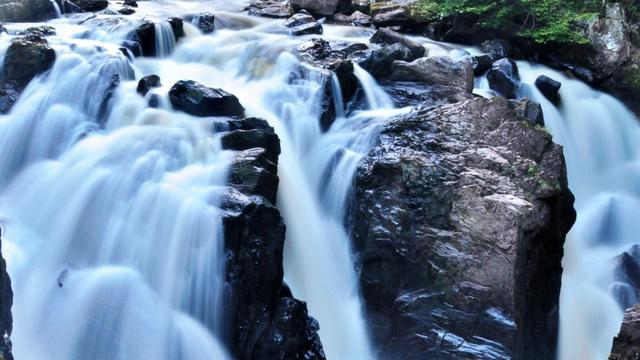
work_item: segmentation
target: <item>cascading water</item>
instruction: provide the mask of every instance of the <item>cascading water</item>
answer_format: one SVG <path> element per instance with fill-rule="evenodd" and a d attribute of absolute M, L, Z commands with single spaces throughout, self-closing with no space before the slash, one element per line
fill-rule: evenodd
<path fill-rule="evenodd" d="M 608 358 L 613 339 L 619 332 L 624 310 L 620 306 L 613 290 L 617 285 L 614 276 L 615 268 L 612 259 L 637 243 L 637 234 L 640 230 L 637 217 L 640 212 L 640 194 L 637 183 L 640 155 L 636 140 L 640 133 L 640 127 L 634 115 L 617 100 L 561 73 L 545 67 L 524 62 L 517 62 L 522 82 L 518 95 L 528 97 L 542 104 L 546 126 L 553 135 L 555 141 L 563 146 L 567 165 L 569 185 L 576 198 L 577 221 L 566 239 L 560 306 L 559 360 L 598 360 Z M 539 75 L 545 75 L 561 82 L 561 104 L 557 108 L 533 85 Z M 485 77 L 476 83 L 481 93 L 491 94 Z"/>
<path fill-rule="evenodd" d="M 31 83 L 10 115 L 1 119 L 0 146 L 9 156 L 0 170 L 4 216 L 10 220 L 6 253 L 16 292 L 14 351 L 17 358 L 40 359 L 51 353 L 62 359 L 122 359 L 145 358 L 170 359 L 222 359 L 228 356 L 216 338 L 221 330 L 220 290 L 222 269 L 220 219 L 217 206 L 232 153 L 221 151 L 208 122 L 173 111 L 165 97 L 171 83 L 188 78 L 236 94 L 250 115 L 266 118 L 276 130 L 281 140 L 279 205 L 288 228 L 285 252 L 285 278 L 296 296 L 308 302 L 310 314 L 319 320 L 324 349 L 329 359 L 374 359 L 359 298 L 358 284 L 344 222 L 346 204 L 356 166 L 368 148 L 379 123 L 396 112 L 390 99 L 363 69 L 356 70 L 370 108 L 345 117 L 337 80 L 302 64 L 290 53 L 307 37 L 291 38 L 279 23 L 221 12 L 216 20 L 218 29 L 213 36 L 202 36 L 191 28 L 181 43 L 176 45 L 169 22 L 156 22 L 157 59 L 128 60 L 116 46 L 136 22 L 100 23 L 100 17 L 85 22 L 91 29 L 59 20 L 60 35 L 49 42 L 55 43 L 59 58 L 48 75 Z M 321 132 L 319 120 L 326 81 L 333 82 L 338 118 L 326 133 Z M 160 75 L 164 87 L 153 89 L 144 99 L 135 93 L 135 79 L 151 73 Z M 112 99 L 103 101 L 114 75 L 121 81 Z M 141 3 L 141 12 L 162 13 L 153 3 Z M 146 107 L 150 96 L 161 96 L 159 110 Z M 352 41 L 366 41 L 370 33 L 356 36 Z M 335 30 L 342 39 L 352 36 Z M 34 334 L 38 337 L 38 346 L 32 346 Z"/>

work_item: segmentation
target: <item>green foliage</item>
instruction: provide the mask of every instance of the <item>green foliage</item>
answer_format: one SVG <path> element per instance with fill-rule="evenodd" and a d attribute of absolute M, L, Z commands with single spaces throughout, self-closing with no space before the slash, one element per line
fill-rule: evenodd
<path fill-rule="evenodd" d="M 477 25 L 482 29 L 510 32 L 531 39 L 536 43 L 543 44 L 552 42 L 557 43 L 587 44 L 589 40 L 579 31 L 578 24 L 583 21 L 598 15 L 602 10 L 602 0 L 419 0 L 416 4 L 416 10 L 418 14 L 432 21 L 458 14 L 465 14 L 476 15 L 479 19 Z"/>

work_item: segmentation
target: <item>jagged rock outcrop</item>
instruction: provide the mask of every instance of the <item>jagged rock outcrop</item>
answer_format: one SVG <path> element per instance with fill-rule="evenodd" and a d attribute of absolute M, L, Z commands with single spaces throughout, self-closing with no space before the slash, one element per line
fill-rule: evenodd
<path fill-rule="evenodd" d="M 613 348 L 609 357 L 609 360 L 640 360 L 640 305 L 628 309 L 625 313 L 624 318 L 619 335 L 614 339 Z"/>
<path fill-rule="evenodd" d="M 228 285 L 227 305 L 231 327 L 228 342 L 233 355 L 239 360 L 260 359 L 270 360 L 293 359 L 321 360 L 325 358 L 318 334 L 319 326 L 316 320 L 308 315 L 306 304 L 294 298 L 287 286 L 283 282 L 283 250 L 285 238 L 285 224 L 278 210 L 274 205 L 278 188 L 277 163 L 280 152 L 279 141 L 273 130 L 265 120 L 251 118 L 230 120 L 216 128 L 226 132 L 222 139 L 223 148 L 239 151 L 230 168 L 230 187 L 222 201 L 226 262 L 226 281 Z"/>
<path fill-rule="evenodd" d="M 457 87 L 462 88 L 470 92 L 473 90 L 474 82 L 474 72 L 471 62 L 466 60 L 456 61 L 447 56 L 433 56 L 435 57 L 421 58 L 409 63 L 404 61 L 396 61 L 392 62 L 390 79 L 400 81 L 409 81 L 422 82 L 432 85 L 440 85 Z"/>
<path fill-rule="evenodd" d="M 0 22 L 32 22 L 43 21 L 57 17 L 57 13 L 53 2 L 49 0 L 0 0 Z"/>
<path fill-rule="evenodd" d="M 560 285 L 564 238 L 574 221 L 573 198 L 567 187 L 566 171 L 561 147 L 553 143 L 550 135 L 516 114 L 508 100 L 476 98 L 472 100 L 430 108 L 421 108 L 391 120 L 382 129 L 373 148 L 358 168 L 355 184 L 355 198 L 351 218 L 353 241 L 363 294 L 374 340 L 385 359 L 509 359 L 553 359 L 555 355 Z"/>

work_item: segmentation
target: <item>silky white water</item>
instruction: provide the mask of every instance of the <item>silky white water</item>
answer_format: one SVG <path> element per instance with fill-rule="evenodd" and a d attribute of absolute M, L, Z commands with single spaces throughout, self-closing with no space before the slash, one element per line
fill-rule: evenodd
<path fill-rule="evenodd" d="M 203 37 L 193 26 L 185 25 L 186 38 L 175 44 L 168 21 L 156 25 L 158 58 L 129 60 L 116 46 L 135 25 L 134 18 L 87 18 L 80 15 L 51 22 L 59 34 L 49 39 L 59 57 L 51 71 L 31 83 L 9 115 L 0 118 L 0 147 L 7 155 L 0 168 L 2 210 L 8 226 L 5 249 L 15 294 L 13 343 L 16 358 L 44 359 L 55 353 L 56 359 L 222 359 L 229 356 L 220 341 L 225 328 L 221 296 L 223 265 L 219 199 L 225 188 L 227 167 L 234 153 L 221 150 L 216 134 L 210 133 L 212 119 L 195 118 L 172 110 L 166 95 L 173 82 L 188 78 L 212 87 L 221 87 L 237 96 L 250 115 L 267 118 L 281 139 L 279 207 L 286 222 L 285 279 L 296 297 L 307 301 L 310 314 L 319 320 L 321 339 L 328 359 L 374 359 L 368 337 L 348 235 L 344 227 L 345 209 L 357 164 L 365 154 L 380 123 L 399 111 L 366 71 L 357 69 L 369 109 L 345 116 L 336 79 L 300 63 L 291 52 L 308 37 L 290 38 L 280 21 L 269 21 L 221 11 L 216 13 L 217 32 Z M 141 2 L 138 13 L 160 19 L 191 11 L 193 3 L 171 2 L 171 12 L 166 2 Z M 319 120 L 326 81 L 333 82 L 339 117 L 326 133 L 321 132 Z M 147 74 L 159 74 L 163 85 L 143 98 L 135 93 L 136 80 Z M 371 33 L 336 26 L 331 31 L 337 39 L 366 42 Z M 102 99 L 114 75 L 119 76 L 120 84 L 108 103 Z M 159 109 L 147 107 L 149 96 L 160 96 Z M 3 35 L 0 49 L 5 49 L 11 37 Z M 11 24 L 10 29 L 25 29 L 29 24 Z M 199 4 L 226 8 L 219 1 Z"/>

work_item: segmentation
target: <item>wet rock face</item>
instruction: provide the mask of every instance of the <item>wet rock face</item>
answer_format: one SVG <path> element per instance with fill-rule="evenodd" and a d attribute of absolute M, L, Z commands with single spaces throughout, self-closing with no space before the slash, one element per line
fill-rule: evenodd
<path fill-rule="evenodd" d="M 210 13 L 203 13 L 195 17 L 193 22 L 199 30 L 206 34 L 211 33 L 215 30 L 215 16 Z"/>
<path fill-rule="evenodd" d="M 169 92 L 169 98 L 173 106 L 177 109 L 195 116 L 207 117 L 208 116 L 244 116 L 244 108 L 235 96 L 221 89 L 210 88 L 191 80 L 183 80 L 176 83 Z"/>
<path fill-rule="evenodd" d="M 384 126 L 373 149 L 360 165 L 356 175 L 354 209 L 351 220 L 354 246 L 363 294 L 375 344 L 379 346 L 382 358 L 395 359 L 509 359 L 553 359 L 555 355 L 559 295 L 564 238 L 574 221 L 573 198 L 568 190 L 562 149 L 553 143 L 550 135 L 516 114 L 507 100 L 478 98 L 454 104 L 420 109 L 392 120 Z"/>
<path fill-rule="evenodd" d="M 614 340 L 613 347 L 610 355 L 609 360 L 636 360 L 640 359 L 640 306 L 636 306 L 626 310 L 620 333 Z"/>
<path fill-rule="evenodd" d="M 32 22 L 45 21 L 57 17 L 57 14 L 54 6 L 52 2 L 48 0 L 31 0 L 27 1 L 5 0 L 0 0 L 0 22 Z"/>
<path fill-rule="evenodd" d="M 229 132 L 223 137 L 223 147 L 240 151 L 230 169 L 230 187 L 222 201 L 226 262 L 226 281 L 228 285 L 227 306 L 232 326 L 229 336 L 229 346 L 235 358 L 242 360 L 259 359 L 273 360 L 290 359 L 321 360 L 325 358 L 318 334 L 319 324 L 309 316 L 304 302 L 294 299 L 289 289 L 283 282 L 283 251 L 285 235 L 285 224 L 278 210 L 274 205 L 278 186 L 277 169 L 279 142 L 273 130 L 263 119 L 251 119 L 231 120 L 218 126 L 217 130 Z"/>
<path fill-rule="evenodd" d="M 144 77 L 138 82 L 137 91 L 140 95 L 145 96 L 151 89 L 152 88 L 156 88 L 161 86 L 161 81 L 159 76 L 155 75 L 149 75 Z"/>
<path fill-rule="evenodd" d="M 447 56 L 435 56 L 427 58 L 420 58 L 410 63 L 402 61 L 393 61 L 391 68 L 391 74 L 390 79 L 400 81 L 410 81 L 423 82 L 430 85 L 439 85 L 457 87 L 462 88 L 470 92 L 473 90 L 474 80 L 474 73 L 472 65 L 470 61 L 455 61 Z"/>
<path fill-rule="evenodd" d="M 3 74 L 4 79 L 16 82 L 19 86 L 24 87 L 37 75 L 49 70 L 55 61 L 56 56 L 55 52 L 42 37 L 30 35 L 25 37 L 14 40 L 7 50 L 4 61 Z"/>
<path fill-rule="evenodd" d="M 398 43 L 403 45 L 408 48 L 411 52 L 413 59 L 414 60 L 425 56 L 426 49 L 421 45 L 401 34 L 387 28 L 382 28 L 384 29 L 380 29 L 371 37 L 370 42 L 375 44 L 388 45 Z"/>
<path fill-rule="evenodd" d="M 290 28 L 290 33 L 295 36 L 314 34 L 323 34 L 323 28 L 321 24 L 312 16 L 304 10 L 294 15 L 285 21 L 285 26 Z"/>
<path fill-rule="evenodd" d="M 255 0 L 248 7 L 248 11 L 249 15 L 256 16 L 261 16 L 275 18 L 286 18 L 294 14 L 293 8 L 288 0 Z"/>
<path fill-rule="evenodd" d="M 500 60 L 499 60 L 492 65 L 487 74 L 487 78 L 491 89 L 499 93 L 509 99 L 513 99 L 517 98 L 517 94 L 520 83 L 520 79 L 516 63 L 512 60 L 505 58 Z"/>

